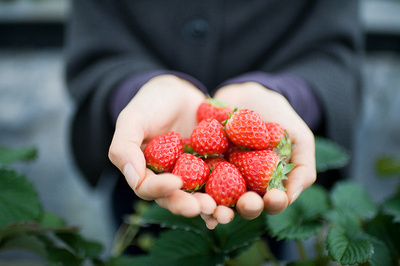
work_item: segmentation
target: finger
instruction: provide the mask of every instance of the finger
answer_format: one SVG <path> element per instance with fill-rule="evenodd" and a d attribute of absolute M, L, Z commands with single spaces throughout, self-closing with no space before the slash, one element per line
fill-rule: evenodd
<path fill-rule="evenodd" d="M 214 218 L 212 218 L 206 221 L 206 226 L 208 229 L 213 230 L 218 226 L 218 221 Z"/>
<path fill-rule="evenodd" d="M 257 193 L 253 192 L 247 192 L 241 196 L 238 201 L 236 205 L 236 209 L 239 215 L 243 218 L 247 220 L 251 220 L 257 218 L 262 212 L 264 208 L 264 203 L 262 198 Z"/>
<path fill-rule="evenodd" d="M 287 195 L 289 199 L 290 204 L 294 202 L 298 197 L 304 189 L 312 185 L 316 180 L 316 173 L 315 150 L 315 145 L 314 138 L 311 134 L 300 139 L 295 141 L 295 148 L 293 149 L 291 163 L 295 164 L 295 168 L 288 174 L 288 178 L 285 183 L 285 186 L 287 190 Z"/>
<path fill-rule="evenodd" d="M 288 199 L 287 194 L 283 191 L 279 189 L 275 188 L 273 188 L 266 193 L 263 198 L 264 202 L 264 209 L 267 213 L 272 215 L 277 214 L 283 211 L 287 207 L 288 203 Z"/>
<path fill-rule="evenodd" d="M 202 193 L 198 192 L 193 194 L 198 201 L 199 201 L 201 210 L 201 213 L 207 215 L 212 215 L 214 212 L 217 206 L 216 203 L 213 198 L 209 195 L 205 193 Z"/>
<path fill-rule="evenodd" d="M 218 205 L 214 213 L 213 217 L 217 220 L 219 224 L 226 224 L 230 223 L 233 219 L 234 217 L 234 213 L 233 209 L 230 208 L 222 205 Z"/>
<path fill-rule="evenodd" d="M 213 217 L 211 216 L 213 215 L 201 214 L 201 218 L 205 221 L 206 227 L 211 230 L 214 230 L 218 224 L 218 221 Z"/>
<path fill-rule="evenodd" d="M 143 123 L 140 122 L 139 116 L 133 115 L 131 119 L 128 119 L 126 112 L 122 111 L 119 116 L 117 122 L 116 127 L 110 147 L 108 156 L 110 160 L 124 175 L 128 183 L 133 190 L 140 186 L 145 176 L 146 164 L 144 156 L 141 147 L 144 138 L 143 127 Z"/>
<path fill-rule="evenodd" d="M 150 170 L 151 169 L 146 169 L 146 176 L 143 181 L 141 185 L 134 190 L 137 195 L 141 198 L 145 200 L 153 200 L 157 198 L 163 198 L 167 197 L 173 193 L 174 191 L 179 190 L 182 186 L 182 180 L 177 176 L 169 173 L 157 174 Z"/>
<path fill-rule="evenodd" d="M 167 197 L 159 198 L 155 200 L 158 205 L 172 212 L 173 214 L 188 217 L 194 217 L 201 214 L 201 209 L 200 204 L 194 196 L 184 191 L 180 190 L 177 190 L 173 192 Z"/>

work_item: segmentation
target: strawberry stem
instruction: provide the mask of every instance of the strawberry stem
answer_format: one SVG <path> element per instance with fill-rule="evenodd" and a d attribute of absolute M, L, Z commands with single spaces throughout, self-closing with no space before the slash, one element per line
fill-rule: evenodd
<path fill-rule="evenodd" d="M 153 172 L 158 173 L 163 173 L 164 171 L 164 169 L 160 168 L 158 168 L 149 163 L 146 164 L 147 168 L 151 169 Z"/>
<path fill-rule="evenodd" d="M 294 169 L 295 165 L 293 164 L 288 164 L 284 162 L 286 161 L 281 160 L 274 171 L 272 177 L 268 186 L 267 191 L 268 191 L 273 188 L 277 188 L 283 191 L 287 191 L 283 184 L 283 180 L 287 180 L 287 174 L 291 172 Z"/>

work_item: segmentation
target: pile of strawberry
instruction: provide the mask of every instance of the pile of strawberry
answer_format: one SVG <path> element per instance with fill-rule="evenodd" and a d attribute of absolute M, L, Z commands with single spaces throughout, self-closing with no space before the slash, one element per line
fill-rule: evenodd
<path fill-rule="evenodd" d="M 182 190 L 190 192 L 203 191 L 211 196 L 218 205 L 223 205 L 234 208 L 239 197 L 247 191 L 254 191 L 263 196 L 270 188 L 278 188 L 284 190 L 283 181 L 287 179 L 286 175 L 293 169 L 295 165 L 289 164 L 292 146 L 289 136 L 285 129 L 278 123 L 265 123 L 259 114 L 249 109 L 237 109 L 233 110 L 227 105 L 214 98 L 209 98 L 198 107 L 197 118 L 199 122 L 192 132 L 190 138 L 183 139 L 178 133 L 172 131 L 152 139 L 144 150 L 147 167 L 151 169 L 156 173 L 170 172 L 182 178 L 183 184 Z"/>

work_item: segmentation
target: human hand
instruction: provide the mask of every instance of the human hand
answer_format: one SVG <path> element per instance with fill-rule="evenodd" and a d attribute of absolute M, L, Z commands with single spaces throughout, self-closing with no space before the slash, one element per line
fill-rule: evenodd
<path fill-rule="evenodd" d="M 239 200 L 236 206 L 236 211 L 245 219 L 253 219 L 259 216 L 263 210 L 270 214 L 277 214 L 281 212 L 290 204 L 294 202 L 303 190 L 315 182 L 316 178 L 314 137 L 312 132 L 304 122 L 293 109 L 285 98 L 280 94 L 268 89 L 257 83 L 253 82 L 248 82 L 244 83 L 228 85 L 219 89 L 213 97 L 241 108 L 247 108 L 255 111 L 260 114 L 264 121 L 269 122 L 277 122 L 284 126 L 289 133 L 292 141 L 296 144 L 292 154 L 291 162 L 296 166 L 289 174 L 285 184 L 287 191 L 285 192 L 278 189 L 272 189 L 265 194 L 262 198 L 257 194 L 253 192 L 246 192 Z M 202 215 L 209 228 L 214 227 L 221 221 L 228 222 L 234 218 L 234 211 L 224 206 L 218 206 L 213 215 Z"/>
<path fill-rule="evenodd" d="M 139 197 L 145 200 L 155 200 L 160 206 L 169 210 L 174 214 L 189 217 L 193 217 L 200 214 L 207 215 L 214 213 L 216 206 L 215 202 L 209 195 L 198 193 L 190 194 L 181 190 L 182 180 L 177 176 L 169 173 L 157 174 L 146 168 L 146 162 L 142 151 L 149 141 L 157 136 L 170 131 L 175 131 L 183 137 L 189 137 L 196 124 L 196 109 L 205 98 L 205 95 L 190 83 L 172 75 L 161 75 L 152 79 L 145 84 L 120 114 L 117 120 L 113 139 L 109 151 L 109 157 L 111 161 L 124 175 L 128 184 Z"/>

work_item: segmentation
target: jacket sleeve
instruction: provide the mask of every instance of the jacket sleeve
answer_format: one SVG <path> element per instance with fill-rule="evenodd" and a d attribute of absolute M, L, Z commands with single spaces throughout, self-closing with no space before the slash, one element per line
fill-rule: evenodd
<path fill-rule="evenodd" d="M 163 70 L 165 66 L 157 60 L 157 56 L 137 37 L 140 33 L 124 25 L 123 12 L 119 10 L 118 1 L 108 0 L 73 0 L 66 36 L 66 77 L 67 87 L 76 105 L 76 111 L 72 120 L 71 131 L 71 148 L 78 167 L 90 183 L 94 186 L 98 181 L 103 171 L 110 166 L 107 154 L 112 137 L 114 125 L 110 117 L 108 106 L 109 98 L 113 90 L 125 79 L 138 72 Z"/>
<path fill-rule="evenodd" d="M 267 68 L 272 61 L 280 61 L 279 66 L 274 71 L 280 73 L 291 73 L 305 80 L 311 86 L 321 105 L 323 112 L 323 134 L 346 147 L 351 148 L 352 131 L 355 127 L 360 93 L 360 58 L 363 45 L 362 41 L 363 37 L 358 14 L 359 10 L 358 0 L 349 0 L 338 1 L 323 0 L 319 1 L 308 1 L 312 3 L 307 9 L 306 14 L 302 14 L 303 18 L 285 35 L 287 39 L 281 43 L 282 49 L 277 48 L 275 54 L 260 68 Z M 297 51 L 288 59 L 285 54 L 279 51 Z"/>

